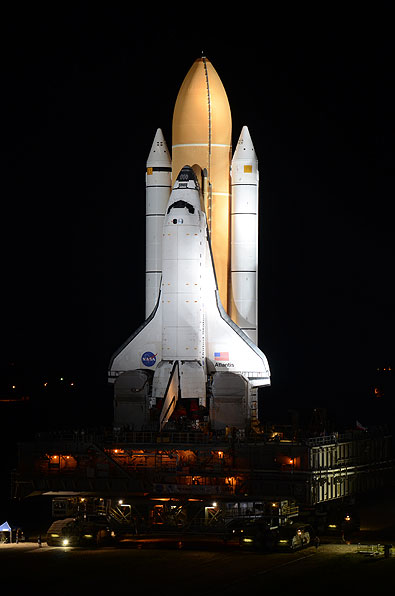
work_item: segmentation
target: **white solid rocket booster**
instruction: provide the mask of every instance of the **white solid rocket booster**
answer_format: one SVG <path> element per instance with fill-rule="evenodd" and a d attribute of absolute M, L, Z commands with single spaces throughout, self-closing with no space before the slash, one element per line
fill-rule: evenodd
<path fill-rule="evenodd" d="M 257 343 L 257 323 L 258 285 L 257 281 L 258 255 L 258 189 L 259 181 L 258 162 L 254 148 L 248 128 L 244 125 L 232 160 L 231 175 L 232 180 L 231 219 L 231 286 L 232 290 L 230 315 L 233 320 L 256 345 Z"/>
<path fill-rule="evenodd" d="M 171 191 L 171 161 L 169 152 L 161 129 L 158 128 L 147 160 L 146 179 L 146 285 L 145 314 L 146 318 L 150 315 L 154 308 L 158 299 L 162 269 L 162 234 L 164 215 Z"/>

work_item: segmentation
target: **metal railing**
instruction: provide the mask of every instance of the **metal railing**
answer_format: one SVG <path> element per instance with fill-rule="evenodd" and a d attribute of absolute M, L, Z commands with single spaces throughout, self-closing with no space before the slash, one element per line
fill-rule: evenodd
<path fill-rule="evenodd" d="M 226 437 L 225 432 L 211 433 L 207 433 L 200 431 L 179 431 L 169 432 L 147 431 L 130 431 L 116 430 L 102 431 L 86 429 L 88 430 L 70 431 L 51 431 L 38 433 L 35 440 L 42 441 L 57 441 L 79 443 L 92 443 L 104 445 L 125 444 L 129 443 L 162 444 L 200 444 L 221 443 L 228 444 L 232 441 L 232 437 Z"/>
<path fill-rule="evenodd" d="M 60 441 L 77 443 L 116 444 L 136 443 L 155 444 L 198 444 L 223 443 L 224 445 L 232 443 L 271 443 L 276 441 L 267 435 L 238 433 L 231 433 L 227 436 L 225 430 L 209 432 L 200 430 L 171 431 L 137 430 L 113 429 L 90 429 L 68 430 L 48 431 L 37 433 L 35 439 L 39 441 Z M 305 445 L 309 447 L 316 447 L 367 438 L 371 434 L 364 431 L 351 431 L 344 434 L 333 433 L 328 435 L 313 437 L 302 437 L 284 441 L 292 445 Z M 280 444 L 283 440 L 277 439 Z"/>

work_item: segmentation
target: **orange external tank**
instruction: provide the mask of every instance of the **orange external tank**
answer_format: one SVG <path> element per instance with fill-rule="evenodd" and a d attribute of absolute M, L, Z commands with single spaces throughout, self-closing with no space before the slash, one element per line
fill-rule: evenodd
<path fill-rule="evenodd" d="M 230 107 L 224 87 L 215 69 L 207 58 L 201 57 L 195 61 L 186 76 L 179 91 L 174 109 L 172 131 L 172 185 L 184 165 L 189 165 L 196 170 L 196 166 L 207 171 L 208 188 L 205 194 L 205 208 L 211 240 L 215 269 L 222 306 L 228 311 L 228 296 L 230 261 L 230 186 L 231 140 L 232 127 Z"/>

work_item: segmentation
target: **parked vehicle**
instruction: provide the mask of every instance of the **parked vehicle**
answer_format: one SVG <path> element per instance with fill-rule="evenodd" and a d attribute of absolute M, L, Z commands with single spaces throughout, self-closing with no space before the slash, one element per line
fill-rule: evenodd
<path fill-rule="evenodd" d="M 291 525 L 287 525 L 279 528 L 278 536 L 276 544 L 277 549 L 282 550 L 296 550 L 304 547 L 312 543 L 312 542 L 315 537 L 315 533 L 313 528 L 310 524 L 294 523 Z"/>
<path fill-rule="evenodd" d="M 244 527 L 240 534 L 240 544 L 243 548 L 248 549 L 267 551 L 274 550 L 278 536 L 278 528 L 269 527 L 269 524 L 263 521 L 254 521 Z"/>
<path fill-rule="evenodd" d="M 47 532 L 47 544 L 50 546 L 98 546 L 114 542 L 115 535 L 109 526 L 106 519 L 96 520 L 81 520 L 74 518 L 66 518 L 66 519 L 54 521 Z"/>

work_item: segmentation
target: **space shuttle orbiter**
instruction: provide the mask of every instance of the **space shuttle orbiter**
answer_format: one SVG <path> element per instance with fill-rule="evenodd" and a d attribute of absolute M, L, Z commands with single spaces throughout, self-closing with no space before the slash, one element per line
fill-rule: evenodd
<path fill-rule="evenodd" d="M 256 156 L 248 130 L 244 126 L 230 169 L 230 111 L 225 92 L 217 74 L 206 57 L 194 63 L 181 88 L 176 104 L 173 122 L 173 165 L 161 129 L 157 131 L 147 163 L 146 220 L 146 322 L 113 354 L 109 369 L 109 380 L 114 382 L 114 424 L 139 428 L 161 429 L 180 411 L 191 420 L 208 419 L 214 430 L 230 426 L 243 429 L 257 417 L 257 387 L 270 385 L 270 372 L 266 357 L 255 343 L 257 320 L 256 272 L 257 262 L 258 173 Z M 218 284 L 218 271 L 222 280 Z"/>

